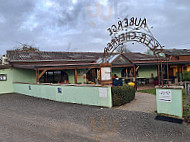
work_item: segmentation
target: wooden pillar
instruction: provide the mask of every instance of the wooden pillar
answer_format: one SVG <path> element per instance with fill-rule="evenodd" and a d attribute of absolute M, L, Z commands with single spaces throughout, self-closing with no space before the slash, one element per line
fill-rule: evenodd
<path fill-rule="evenodd" d="M 125 69 L 125 74 L 126 74 L 125 78 L 129 77 L 128 76 L 127 67 Z"/>
<path fill-rule="evenodd" d="M 163 65 L 161 60 L 161 84 L 163 87 Z"/>
<path fill-rule="evenodd" d="M 137 78 L 136 77 L 135 66 L 135 65 L 133 67 L 133 77 Z"/>
<path fill-rule="evenodd" d="M 39 71 L 40 70 L 36 69 L 36 83 L 39 83 Z"/>
<path fill-rule="evenodd" d="M 181 80 L 183 80 L 183 66 L 181 64 Z"/>
<path fill-rule="evenodd" d="M 169 66 L 167 61 L 167 82 L 169 85 Z"/>
<path fill-rule="evenodd" d="M 177 74 L 178 78 L 178 82 L 180 82 L 180 68 L 178 64 L 177 66 L 177 70 L 178 76 Z"/>
<path fill-rule="evenodd" d="M 75 69 L 74 73 L 75 71 L 75 84 L 77 84 L 77 69 Z"/>
<path fill-rule="evenodd" d="M 137 87 L 136 74 L 136 69 L 134 64 L 133 69 L 133 75 L 135 84 L 135 88 L 137 91 Z"/>
<path fill-rule="evenodd" d="M 160 66 L 158 62 L 158 70 L 157 68 L 158 76 L 158 85 L 160 85 Z"/>

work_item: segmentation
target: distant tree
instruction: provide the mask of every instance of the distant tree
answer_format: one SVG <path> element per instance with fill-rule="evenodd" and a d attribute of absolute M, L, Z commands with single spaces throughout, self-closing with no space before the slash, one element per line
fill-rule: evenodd
<path fill-rule="evenodd" d="M 35 52 L 39 51 L 39 49 L 35 47 L 34 47 L 31 45 L 20 43 L 22 45 L 20 47 L 16 47 L 15 51 L 30 51 Z"/>
<path fill-rule="evenodd" d="M 116 52 L 121 53 L 127 53 L 131 52 L 129 49 L 128 50 L 125 44 L 121 44 L 116 50 Z"/>

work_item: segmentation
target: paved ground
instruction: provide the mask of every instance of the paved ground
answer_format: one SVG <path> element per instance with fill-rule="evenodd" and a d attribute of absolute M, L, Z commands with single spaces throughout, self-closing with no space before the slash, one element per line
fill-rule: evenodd
<path fill-rule="evenodd" d="M 10 94 L 6 95 L 0 95 L 0 142 L 92 142 L 138 142 L 182 142 L 190 142 L 190 129 L 184 124 L 177 124 L 166 122 L 158 121 L 154 120 L 155 114 L 153 113 L 136 112 L 123 110 L 114 109 L 110 109 L 106 108 L 102 109 L 98 107 L 86 106 L 73 104 L 61 103 L 40 99 L 29 97 L 23 95 L 15 94 Z"/>
<path fill-rule="evenodd" d="M 150 94 L 137 92 L 135 95 L 135 99 L 131 102 L 127 104 L 120 107 L 117 107 L 117 109 L 119 109 L 131 111 L 137 111 L 150 113 L 154 113 L 156 110 L 156 97 L 157 96 L 153 95 Z"/>

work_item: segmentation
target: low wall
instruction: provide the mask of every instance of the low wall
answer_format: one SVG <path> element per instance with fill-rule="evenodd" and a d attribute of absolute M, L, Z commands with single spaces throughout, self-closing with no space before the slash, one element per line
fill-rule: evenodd
<path fill-rule="evenodd" d="M 13 84 L 15 94 L 16 93 L 24 94 L 30 96 L 52 100 L 60 102 L 65 102 L 81 104 L 91 105 L 108 107 L 112 107 L 111 87 L 111 86 L 104 87 L 98 86 L 99 87 L 93 86 L 78 86 L 58 85 L 54 85 L 34 84 L 29 84 L 17 83 L 16 83 Z"/>
<path fill-rule="evenodd" d="M 174 116 L 181 118 L 183 117 L 183 111 L 182 88 L 184 87 L 180 86 L 175 86 L 165 87 L 161 87 L 157 86 L 156 89 L 157 108 L 157 113 L 164 114 L 166 114 Z"/>

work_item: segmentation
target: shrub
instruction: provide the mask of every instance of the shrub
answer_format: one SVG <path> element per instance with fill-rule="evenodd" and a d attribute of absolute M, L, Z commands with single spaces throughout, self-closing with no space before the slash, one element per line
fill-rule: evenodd
<path fill-rule="evenodd" d="M 135 88 L 128 85 L 123 85 L 125 86 L 113 86 L 112 89 L 112 102 L 113 106 L 118 106 L 128 103 L 134 99 L 135 97 Z"/>
<path fill-rule="evenodd" d="M 185 71 L 183 74 L 183 81 L 190 81 L 190 71 Z"/>

